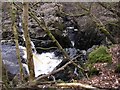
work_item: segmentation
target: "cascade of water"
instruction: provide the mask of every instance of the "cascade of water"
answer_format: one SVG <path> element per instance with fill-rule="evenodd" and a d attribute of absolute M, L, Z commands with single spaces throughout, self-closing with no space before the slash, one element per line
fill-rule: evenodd
<path fill-rule="evenodd" d="M 56 57 L 54 52 L 48 52 L 44 53 L 41 54 L 33 53 L 33 57 L 35 70 L 35 77 L 36 77 L 42 74 L 47 74 L 53 70 L 60 62 L 61 64 L 62 58 L 63 57 L 60 58 Z M 24 52 L 23 58 L 26 59 L 27 59 L 27 57 L 26 48 L 21 46 L 20 45 L 20 50 L 21 48 Z M 28 66 L 24 64 L 23 67 L 24 65 L 26 69 L 29 74 L 28 67 Z"/>
<path fill-rule="evenodd" d="M 37 52 L 34 44 L 31 40 L 31 46 L 33 53 L 33 59 L 35 71 L 35 77 L 36 77 L 42 74 L 47 74 L 53 70 L 62 60 L 62 58 L 59 58 L 55 56 L 54 52 L 50 52 L 39 54 Z M 21 32 L 21 35 L 25 43 L 25 39 L 23 33 L 22 25 L 22 21 L 20 20 L 17 20 L 20 22 L 18 24 L 19 32 Z M 26 48 L 22 46 L 20 46 L 20 51 L 21 49 L 24 53 L 24 55 L 22 56 L 26 61 L 27 57 Z M 23 67 L 25 67 L 27 72 L 28 74 L 29 72 L 27 64 L 23 64 Z M 20 19 L 20 17 L 18 18 Z"/>
<path fill-rule="evenodd" d="M 20 15 L 18 15 L 18 31 L 22 37 L 25 43 L 25 38 L 23 34 L 22 21 L 22 17 L 21 19 Z M 31 46 L 33 53 L 37 53 L 34 43 L 31 41 Z"/>
<path fill-rule="evenodd" d="M 74 26 L 70 26 L 72 27 L 67 27 L 68 36 L 71 42 L 73 47 L 74 47 L 75 43 L 75 39 L 76 33 L 78 30 L 79 29 L 75 29 Z"/>

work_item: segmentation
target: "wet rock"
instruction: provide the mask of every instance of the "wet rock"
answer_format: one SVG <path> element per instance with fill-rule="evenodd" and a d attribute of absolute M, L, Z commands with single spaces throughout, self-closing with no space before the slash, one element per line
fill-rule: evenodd
<path fill-rule="evenodd" d="M 59 72 L 60 73 L 55 74 L 56 79 L 60 79 L 64 81 L 71 81 L 73 79 L 79 79 L 84 76 L 83 75 L 81 72 L 82 71 L 78 71 L 80 70 L 72 64 L 68 65 L 65 69 L 64 67 L 64 70 Z M 74 60 L 74 62 L 81 66 L 86 62 L 86 57 L 87 57 L 85 49 L 84 51 L 79 51 L 78 49 L 72 48 L 65 48 L 66 53 L 67 52 L 71 59 L 72 59 L 77 56 L 80 56 L 75 59 L 77 60 Z M 57 69 L 61 67 L 67 63 L 69 61 L 65 59 L 55 68 Z M 58 55 L 61 55 L 61 52 L 57 52 Z"/>
<path fill-rule="evenodd" d="M 103 40 L 105 40 L 105 36 L 102 34 L 100 33 L 102 32 L 100 32 L 94 28 L 88 28 L 88 29 L 83 31 L 79 31 L 77 35 L 76 34 L 75 43 L 75 47 L 81 50 L 86 50 L 90 48 L 94 45 L 101 45 Z"/>
<path fill-rule="evenodd" d="M 77 49 L 73 48 L 66 48 L 65 50 L 68 54 L 70 57 L 71 58 L 75 57 L 76 55 L 77 57 Z"/>
<path fill-rule="evenodd" d="M 11 38 L 13 35 L 14 34 L 10 31 L 3 31 L 2 33 L 2 37 L 3 39 L 7 39 L 7 40 L 11 39 Z"/>
<path fill-rule="evenodd" d="M 15 46 L 11 46 L 11 45 L 2 45 L 2 59 L 6 69 L 7 69 L 8 72 L 9 72 L 10 76 L 13 76 L 16 75 L 17 73 L 19 73 L 19 65 L 17 60 L 17 56 L 16 56 L 16 47 Z M 20 50 L 21 56 L 23 56 L 23 51 L 22 50 Z M 22 60 L 23 63 L 26 62 L 25 60 Z M 23 71 L 26 72 L 26 71 Z M 27 73 L 24 73 L 27 74 Z M 25 69 L 24 69 L 25 70 Z"/>
<path fill-rule="evenodd" d="M 1 40 L 1 44 L 4 45 L 8 45 L 8 44 L 12 46 L 15 46 L 15 44 L 14 40 Z"/>

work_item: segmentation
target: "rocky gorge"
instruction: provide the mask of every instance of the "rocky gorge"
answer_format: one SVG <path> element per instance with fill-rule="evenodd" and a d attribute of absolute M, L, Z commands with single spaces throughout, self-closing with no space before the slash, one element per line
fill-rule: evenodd
<path fill-rule="evenodd" d="M 97 75 L 104 71 L 102 68 L 103 67 L 105 67 L 106 63 L 112 62 L 112 57 L 111 57 L 109 52 L 108 51 L 113 43 L 107 38 L 105 34 L 100 31 L 96 26 L 94 22 L 90 20 L 90 18 L 85 15 L 77 16 L 74 17 L 73 13 L 77 15 L 79 11 L 84 12 L 84 11 L 80 9 L 76 3 L 30 3 L 30 6 L 32 10 L 36 15 L 38 19 L 42 18 L 44 21 L 43 23 L 48 26 L 48 28 L 52 34 L 62 47 L 67 53 L 71 59 L 76 58 L 74 62 L 78 64 L 78 66 L 82 67 L 84 70 L 79 70 L 81 69 L 77 67 L 72 64 L 68 65 L 65 69 L 55 74 L 49 78 L 49 80 L 53 79 L 67 82 L 71 82 L 75 80 L 78 80 L 78 82 L 83 82 L 81 81 L 85 79 L 85 83 L 89 83 L 93 81 L 88 82 L 85 78 L 87 78 L 93 74 Z M 37 72 L 41 72 L 36 75 L 36 77 L 43 75 L 41 74 L 47 74 L 57 69 L 58 69 L 64 65 L 68 62 L 64 57 L 62 53 L 58 48 L 56 44 L 43 29 L 41 26 L 41 29 L 37 23 L 36 23 L 34 19 L 29 16 L 29 31 L 31 40 L 33 55 L 34 60 L 41 60 L 35 63 Z M 3 13 L 2 22 L 3 23 L 2 38 L 1 42 L 2 44 L 2 52 L 3 62 L 9 74 L 8 78 L 11 80 L 19 73 L 19 66 L 17 61 L 17 57 L 15 55 L 15 47 L 14 36 L 10 27 L 12 25 L 9 13 L 10 13 L 9 8 L 10 10 L 9 3 L 4 3 L 3 6 L 7 4 L 8 7 L 3 8 Z M 115 17 L 104 16 L 112 13 L 101 7 L 102 6 L 97 7 L 97 3 L 93 5 L 94 9 L 91 11 L 101 19 L 108 29 L 109 32 L 112 26 L 112 28 L 113 32 L 111 32 L 112 36 L 116 39 L 117 37 L 117 42 L 119 42 L 119 27 L 115 27 L 110 24 L 107 25 L 107 21 L 109 20 L 113 21 L 117 21 L 119 24 L 118 17 L 113 18 Z M 17 16 L 17 20 L 16 20 L 19 37 L 18 39 L 20 47 L 26 47 L 23 35 L 22 22 L 22 13 L 18 8 L 16 18 Z M 20 48 L 20 53 L 22 60 L 24 71 L 26 75 L 29 73 L 26 67 L 26 60 L 24 50 L 23 48 Z M 103 88 L 105 86 L 103 85 L 101 86 L 98 84 L 95 85 L 96 86 Z M 91 4 L 89 3 L 83 3 L 87 6 L 91 6 Z M 99 56 L 93 57 L 96 53 Z M 118 80 L 117 87 L 118 89 L 119 87 L 118 83 L 120 83 Z M 98 68 L 97 65 L 103 66 L 102 67 Z M 97 68 L 91 68 L 92 65 Z M 22 5 L 19 2 L 18 5 Z M 101 56 L 101 53 L 105 55 Z M 118 73 L 118 77 L 115 78 L 119 78 L 119 74 Z M 94 50 L 96 50 L 95 53 L 94 52 L 93 54 Z M 97 58 L 101 58 L 99 59 L 97 61 Z M 109 74 L 109 70 L 107 68 L 108 72 Z M 94 82 L 92 85 L 94 86 Z M 91 58 L 93 59 L 90 61 Z M 100 10 L 102 9 L 103 11 Z M 69 13 L 64 13 L 67 12 Z M 97 78 L 99 77 L 94 77 Z"/>

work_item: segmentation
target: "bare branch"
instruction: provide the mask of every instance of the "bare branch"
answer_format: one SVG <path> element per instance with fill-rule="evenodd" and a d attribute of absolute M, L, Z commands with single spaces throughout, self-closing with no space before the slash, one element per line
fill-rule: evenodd
<path fill-rule="evenodd" d="M 58 13 L 62 16 L 60 17 L 64 16 L 75 17 L 82 17 L 90 13 L 87 12 L 79 14 L 69 14 L 64 12 L 60 6 L 59 8 L 59 4 L 58 6 L 57 4 L 59 11 Z"/>
<path fill-rule="evenodd" d="M 107 6 L 109 5 L 104 3 L 98 2 L 101 6 L 108 10 L 117 16 L 120 17 L 120 12 L 109 6 Z"/>

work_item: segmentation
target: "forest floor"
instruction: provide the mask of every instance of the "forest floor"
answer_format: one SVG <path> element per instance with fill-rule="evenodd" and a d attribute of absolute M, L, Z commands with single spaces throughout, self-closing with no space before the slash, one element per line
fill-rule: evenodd
<path fill-rule="evenodd" d="M 120 45 L 115 45 L 115 46 L 110 48 L 110 51 L 112 55 L 112 62 L 111 64 L 105 63 L 96 63 L 92 66 L 98 69 L 97 70 L 101 71 L 99 73 L 99 75 L 95 75 L 90 77 L 87 79 L 83 79 L 79 81 L 79 82 L 92 85 L 93 86 L 97 87 L 102 89 L 103 88 L 107 90 L 112 88 L 112 90 L 115 89 L 119 90 L 120 88 Z"/>

